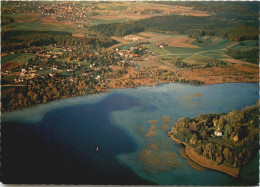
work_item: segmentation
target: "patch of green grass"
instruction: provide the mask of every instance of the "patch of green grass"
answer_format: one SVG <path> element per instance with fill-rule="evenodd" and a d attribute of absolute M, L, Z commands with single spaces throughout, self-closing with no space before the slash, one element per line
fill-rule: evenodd
<path fill-rule="evenodd" d="M 134 44 L 124 44 L 117 47 L 115 48 L 118 48 L 120 50 L 126 50 L 130 49 L 130 48 L 135 46 L 136 45 L 138 44 L 136 43 L 132 43 Z"/>
<path fill-rule="evenodd" d="M 234 146 L 234 142 L 232 140 L 228 139 L 224 139 L 220 137 L 213 137 L 215 138 L 210 138 L 208 139 L 210 142 L 217 143 L 223 146 L 227 146 L 231 148 L 235 147 Z"/>
<path fill-rule="evenodd" d="M 17 57 L 18 56 L 20 55 L 18 54 L 9 54 L 5 56 L 2 56 L 1 59 L 1 64 L 3 64 L 12 60 L 12 59 Z"/>
<path fill-rule="evenodd" d="M 2 26 L 2 31 L 15 30 L 26 30 L 43 31 L 64 31 L 68 32 L 73 33 L 75 32 L 77 28 L 76 26 L 68 25 L 46 24 L 41 24 L 41 22 L 39 21 L 37 22 L 32 22 L 16 23 L 18 22 L 11 23 L 5 26 Z"/>
<path fill-rule="evenodd" d="M 70 77 L 73 75 L 73 72 L 64 71 L 60 73 L 61 76 Z"/>
<path fill-rule="evenodd" d="M 192 55 L 192 53 L 200 52 L 198 51 L 200 50 L 196 50 L 189 48 L 173 47 L 168 46 L 164 48 L 169 52 L 174 54 L 187 55 Z"/>
<path fill-rule="evenodd" d="M 170 53 L 165 50 L 159 47 L 157 47 L 152 44 L 147 44 L 146 46 L 149 50 L 153 52 L 157 55 L 166 55 Z"/>
<path fill-rule="evenodd" d="M 217 58 L 219 59 L 226 58 L 225 51 L 221 49 L 225 49 L 232 41 L 218 38 L 214 37 L 210 37 L 206 39 L 203 39 L 201 36 L 200 39 L 201 43 L 199 43 L 196 41 L 195 40 L 192 44 L 197 46 L 200 48 L 187 48 L 175 47 L 171 47 L 169 46 L 165 47 L 166 50 L 174 55 L 179 56 L 183 58 L 192 57 L 193 59 L 198 58 L 205 58 L 203 57 L 210 58 Z"/>
<path fill-rule="evenodd" d="M 113 5 L 109 5 L 106 7 L 110 10 L 127 10 L 127 6 L 122 5 L 118 5 L 112 4 Z"/>
<path fill-rule="evenodd" d="M 1 64 L 3 64 L 10 61 L 17 63 L 25 64 L 27 61 L 36 56 L 35 54 L 9 54 L 7 55 L 2 57 L 1 60 Z"/>
<path fill-rule="evenodd" d="M 37 55 L 33 54 L 19 54 L 18 56 L 12 59 L 12 63 L 13 62 L 24 64 L 29 60 Z"/>
<path fill-rule="evenodd" d="M 227 55 L 225 55 L 225 51 L 224 50 L 220 50 L 218 51 L 210 51 L 202 53 L 198 55 L 194 55 L 191 57 L 198 57 L 196 56 L 200 57 L 205 58 L 203 57 L 209 58 L 213 58 L 220 59 L 227 58 Z"/>
<path fill-rule="evenodd" d="M 90 64 L 90 62 L 80 61 L 74 60 L 68 61 L 68 58 L 67 57 L 63 58 L 56 58 L 55 61 L 60 62 L 66 63 L 64 62 L 70 63 L 74 63 L 79 64 L 79 63 L 84 66 L 89 66 Z"/>
<path fill-rule="evenodd" d="M 40 75 L 46 75 L 46 74 L 58 72 L 57 70 L 47 69 L 45 70 L 37 71 L 36 73 Z"/>
<path fill-rule="evenodd" d="M 7 76 L 4 76 L 4 78 L 6 81 L 10 81 L 14 79 L 16 76 L 17 75 L 11 75 Z"/>
<path fill-rule="evenodd" d="M 243 41 L 238 44 L 231 47 L 230 49 L 245 49 L 254 48 L 258 48 L 259 46 L 258 41 L 252 40 L 245 40 L 247 41 Z"/>
<path fill-rule="evenodd" d="M 210 37 L 206 39 L 200 38 L 199 41 L 200 39 L 201 43 L 199 43 L 196 41 L 195 40 L 192 44 L 197 46 L 201 48 L 194 49 L 194 51 L 198 51 L 199 53 L 199 51 L 210 50 L 215 50 L 222 49 L 226 47 L 228 47 L 226 46 L 232 42 L 232 41 L 219 38 L 214 37 Z"/>
<path fill-rule="evenodd" d="M 121 19 L 107 20 L 98 19 L 94 19 L 93 21 L 92 19 L 92 23 L 91 21 L 92 25 L 106 24 L 119 23 L 124 23 L 125 21 L 125 19 Z"/>

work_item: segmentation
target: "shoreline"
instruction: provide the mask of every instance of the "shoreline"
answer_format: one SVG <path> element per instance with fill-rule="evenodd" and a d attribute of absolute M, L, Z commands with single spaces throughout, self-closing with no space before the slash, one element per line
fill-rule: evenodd
<path fill-rule="evenodd" d="M 222 165 L 217 165 L 217 162 L 208 159 L 203 156 L 202 156 L 195 152 L 195 150 L 190 146 L 184 142 L 181 141 L 172 136 L 171 134 L 170 138 L 175 142 L 185 145 L 185 152 L 189 157 L 191 160 L 200 165 L 206 168 L 219 171 L 230 175 L 235 178 L 239 176 L 239 169 L 237 168 L 232 168 Z"/>
<path fill-rule="evenodd" d="M 206 84 L 206 83 L 202 85 L 194 85 L 189 83 L 173 82 L 167 82 L 159 81 L 155 84 L 144 84 L 136 86 L 130 87 L 123 87 L 125 88 L 118 86 L 120 87 L 112 88 L 108 88 L 102 91 L 96 92 L 97 93 L 86 94 L 70 96 L 62 98 L 50 100 L 50 101 L 39 103 L 24 107 L 18 108 L 14 110 L 1 110 L 0 108 L 1 113 L 7 113 L 15 111 L 17 111 L 35 106 L 42 104 L 44 104 L 55 101 L 59 100 L 66 99 L 74 97 L 83 96 L 91 95 L 103 93 L 110 92 L 114 90 L 121 89 L 133 88 L 144 87 L 152 87 L 150 86 L 156 87 L 160 85 L 161 84 L 172 84 L 170 83 L 179 84 L 185 84 L 193 86 L 205 86 L 221 84 L 238 83 L 260 83 L 259 81 L 245 82 L 222 82 L 224 83 L 219 82 L 212 84 Z M 1 85 L 1 87 L 4 87 L 6 85 Z"/>

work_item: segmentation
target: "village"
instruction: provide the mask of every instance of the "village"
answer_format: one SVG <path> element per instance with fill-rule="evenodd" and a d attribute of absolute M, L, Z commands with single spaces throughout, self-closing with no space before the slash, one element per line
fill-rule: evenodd
<path fill-rule="evenodd" d="M 32 47 L 16 50 L 10 50 L 8 55 L 17 55 L 21 57 L 26 54 L 30 56 L 24 64 L 12 62 L 12 60 L 2 65 L 2 86 L 6 88 L 11 88 L 4 91 L 2 96 L 3 100 L 1 110 L 10 110 L 19 108 L 37 103 L 46 102 L 50 100 L 72 96 L 81 95 L 106 91 L 110 89 L 119 88 L 134 87 L 142 85 L 151 85 L 155 86 L 158 82 L 171 82 L 178 81 L 174 72 L 170 72 L 156 68 L 147 68 L 140 66 L 138 62 L 146 60 L 150 57 L 157 54 L 145 48 L 141 43 L 128 49 L 122 50 L 117 48 L 110 50 L 99 47 L 97 51 L 94 46 L 90 44 L 85 46 L 81 45 L 63 45 L 56 43 L 45 46 Z M 13 88 L 15 92 L 9 94 Z M 30 99 L 24 99 L 28 97 Z"/>
<path fill-rule="evenodd" d="M 83 5 L 85 6 L 79 6 L 80 4 L 73 2 L 55 2 L 44 4 L 36 2 L 25 2 L 19 1 L 21 2 L 13 2 L 15 7 L 3 9 L 3 13 L 6 14 L 11 14 L 32 13 L 37 13 L 43 16 L 47 16 L 52 15 L 56 16 L 58 21 L 75 22 L 84 22 L 91 16 L 97 15 L 99 11 L 100 11 L 98 7 L 95 6 L 90 3 L 86 4 Z"/>

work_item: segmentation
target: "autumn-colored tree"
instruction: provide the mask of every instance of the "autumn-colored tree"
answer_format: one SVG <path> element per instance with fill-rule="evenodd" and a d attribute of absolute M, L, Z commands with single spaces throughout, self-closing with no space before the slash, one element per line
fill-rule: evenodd
<path fill-rule="evenodd" d="M 230 148 L 225 148 L 223 152 L 225 160 L 230 161 L 232 158 L 232 152 L 228 149 Z"/>

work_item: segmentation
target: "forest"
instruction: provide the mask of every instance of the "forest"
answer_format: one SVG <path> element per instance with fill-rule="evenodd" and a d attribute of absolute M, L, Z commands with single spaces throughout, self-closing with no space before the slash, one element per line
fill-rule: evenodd
<path fill-rule="evenodd" d="M 258 11 L 259 3 L 257 2 L 237 2 L 239 1 L 233 2 L 228 1 L 216 2 L 209 2 L 203 1 L 203 2 L 181 1 L 176 2 L 172 1 L 159 1 L 158 4 L 186 6 L 188 7 L 192 7 L 196 10 L 206 11 L 212 16 L 228 19 L 240 21 L 247 24 L 247 26 L 254 26 L 258 27 Z M 247 14 L 243 13 L 242 12 L 247 12 L 245 13 Z"/>
<path fill-rule="evenodd" d="M 77 45 L 84 46 L 91 45 L 95 46 L 99 45 L 101 47 L 108 47 L 112 45 L 116 44 L 116 41 L 106 37 L 102 37 L 98 39 L 96 38 L 83 38 L 73 37 L 71 33 L 55 31 L 26 31 L 20 30 L 22 31 L 10 31 L 2 32 L 1 35 L 2 41 L 1 46 L 2 44 L 1 48 L 3 52 L 9 52 L 14 50 L 27 48 L 33 46 L 43 46 L 56 44 L 59 45 L 70 45 L 79 46 Z"/>
<path fill-rule="evenodd" d="M 259 149 L 259 103 L 257 104 L 246 108 L 239 111 L 235 110 L 225 114 L 201 114 L 197 117 L 191 119 L 187 117 L 179 118 L 169 133 L 179 140 L 186 143 L 195 149 L 197 153 L 206 157 L 211 160 L 215 161 L 219 164 L 223 164 L 232 168 L 239 168 L 249 162 Z M 222 132 L 222 136 L 215 136 L 214 132 L 218 129 Z"/>
<path fill-rule="evenodd" d="M 251 49 L 229 49 L 227 52 L 228 55 L 235 59 L 244 60 L 244 61 L 253 63 L 258 64 L 259 62 L 259 50 L 256 48 L 251 48 L 253 49 L 249 48 Z"/>
<path fill-rule="evenodd" d="M 93 31 L 106 36 L 121 36 L 133 33 L 137 33 L 143 31 L 159 31 L 170 32 L 180 34 L 185 34 L 193 37 L 203 35 L 219 36 L 220 37 L 236 41 L 251 40 L 258 40 L 258 2 L 251 2 L 249 3 L 243 2 L 171 2 L 166 1 L 160 2 L 159 0 L 158 4 L 166 4 L 192 7 L 197 10 L 207 11 L 210 16 L 202 17 L 185 15 L 187 16 L 179 15 L 158 16 L 136 21 L 130 21 L 123 23 L 102 24 L 88 27 Z M 142 13 L 145 14 L 153 13 L 156 9 L 152 11 L 148 9 Z"/>
<path fill-rule="evenodd" d="M 226 20 L 221 18 L 215 17 L 203 17 L 185 16 L 171 15 L 169 16 L 161 16 L 149 18 L 134 22 L 120 23 L 106 24 L 102 24 L 90 27 L 90 29 L 102 35 L 107 36 L 113 36 L 111 35 L 119 36 L 123 36 L 129 34 L 136 33 L 144 31 L 162 31 L 166 32 L 169 31 L 176 34 L 185 34 L 191 37 L 202 36 L 207 35 L 214 36 L 218 36 L 223 38 L 232 40 L 236 41 L 251 40 L 258 40 L 258 27 L 254 27 L 245 25 L 239 25 L 235 24 L 234 20 Z"/>

